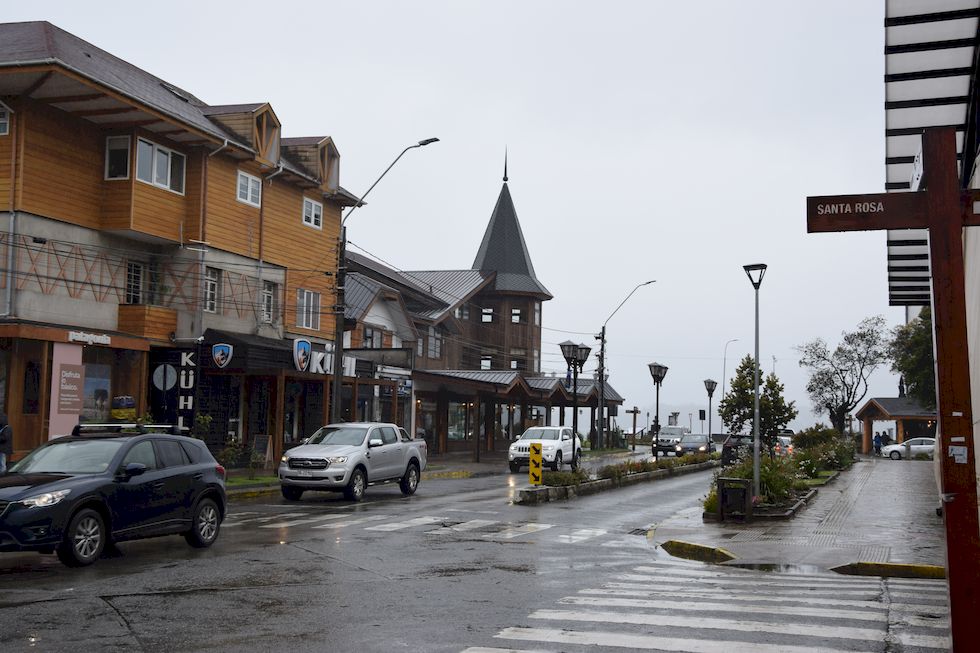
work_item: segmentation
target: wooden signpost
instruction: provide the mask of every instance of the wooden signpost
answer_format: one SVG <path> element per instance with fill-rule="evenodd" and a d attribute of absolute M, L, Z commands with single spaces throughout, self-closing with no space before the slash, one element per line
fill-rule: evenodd
<path fill-rule="evenodd" d="M 972 650 L 980 637 L 980 544 L 976 475 L 966 313 L 963 244 L 963 226 L 980 225 L 980 218 L 973 213 L 973 193 L 959 189 L 955 132 L 952 128 L 927 129 L 923 134 L 921 191 L 910 193 L 807 197 L 807 227 L 809 233 L 890 229 L 929 229 L 935 359 L 937 371 L 937 398 L 938 430 L 935 454 L 940 460 L 946 539 L 946 572 L 948 584 L 952 649 L 958 651 Z"/>

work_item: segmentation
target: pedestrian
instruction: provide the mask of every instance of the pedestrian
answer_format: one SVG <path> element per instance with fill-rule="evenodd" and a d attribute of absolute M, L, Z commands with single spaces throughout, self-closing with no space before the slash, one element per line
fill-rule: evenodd
<path fill-rule="evenodd" d="M 12 430 L 9 425 L 6 414 L 0 409 L 0 473 L 5 473 L 7 468 L 7 462 L 13 451 L 13 443 Z"/>
<path fill-rule="evenodd" d="M 876 433 L 873 439 L 874 448 L 875 452 L 875 456 L 881 456 L 882 441 L 882 437 L 880 432 L 876 432 Z"/>

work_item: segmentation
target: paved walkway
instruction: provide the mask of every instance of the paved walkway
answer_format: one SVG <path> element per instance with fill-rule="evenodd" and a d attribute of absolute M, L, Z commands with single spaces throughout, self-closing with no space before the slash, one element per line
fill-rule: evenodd
<path fill-rule="evenodd" d="M 817 497 L 793 519 L 781 521 L 759 521 L 746 524 L 703 522 L 699 510 L 690 510 L 655 527 L 654 538 L 657 543 L 675 539 L 724 548 L 738 556 L 738 563 L 830 567 L 857 561 L 944 565 L 945 535 L 942 518 L 935 515 L 938 499 L 931 462 L 862 458 L 830 484 L 819 489 Z"/>

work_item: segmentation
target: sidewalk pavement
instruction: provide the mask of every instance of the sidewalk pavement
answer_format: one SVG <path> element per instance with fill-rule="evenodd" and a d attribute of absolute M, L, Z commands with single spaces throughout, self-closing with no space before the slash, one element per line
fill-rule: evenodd
<path fill-rule="evenodd" d="M 649 535 L 655 544 L 676 540 L 725 549 L 738 558 L 730 564 L 767 565 L 829 568 L 856 562 L 891 563 L 944 566 L 945 550 L 945 531 L 942 518 L 934 512 L 939 503 L 931 461 L 896 461 L 881 458 L 863 457 L 830 484 L 819 488 L 817 496 L 793 518 L 783 521 L 759 521 L 742 524 L 703 521 L 700 509 L 686 511 L 656 526 Z"/>

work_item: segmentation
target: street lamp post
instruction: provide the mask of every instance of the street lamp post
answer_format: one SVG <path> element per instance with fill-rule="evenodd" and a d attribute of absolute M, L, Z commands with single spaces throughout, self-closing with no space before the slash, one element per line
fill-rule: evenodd
<path fill-rule="evenodd" d="M 652 443 L 652 450 L 655 460 L 659 459 L 657 446 L 660 429 L 659 418 L 659 392 L 660 386 L 669 368 L 659 363 L 649 363 L 648 366 L 656 388 L 656 393 L 655 414 L 653 426 Z"/>
<path fill-rule="evenodd" d="M 600 342 L 600 350 L 598 356 L 598 379 L 600 380 L 599 395 L 599 416 L 600 414 L 599 445 L 606 438 L 605 401 L 605 385 L 606 381 L 605 368 L 605 364 L 606 325 L 616 313 L 637 290 L 641 287 L 654 283 L 656 280 L 650 280 L 637 285 L 616 308 L 609 316 L 603 324 L 599 335 L 595 336 Z"/>
<path fill-rule="evenodd" d="M 734 342 L 738 341 L 737 337 L 736 339 L 732 339 L 726 342 L 723 352 L 723 372 L 722 389 L 721 396 L 723 400 L 725 396 L 725 388 L 727 369 L 727 349 L 728 345 Z M 725 432 L 723 422 L 723 427 L 722 432 Z"/>
<path fill-rule="evenodd" d="M 705 379 L 704 384 L 709 397 L 708 420 L 709 452 L 712 434 L 712 411 L 711 402 L 713 393 L 717 386 L 717 382 L 711 379 Z"/>
<path fill-rule="evenodd" d="M 578 380 L 578 373 L 582 370 L 591 350 L 591 348 L 583 344 L 577 344 L 571 341 L 566 341 L 559 344 L 562 354 L 570 368 L 573 370 L 573 386 L 572 390 L 573 412 L 573 431 L 576 437 L 578 437 L 578 394 L 577 390 Z M 593 443 L 591 448 L 595 448 L 595 443 Z"/>
<path fill-rule="evenodd" d="M 743 267 L 755 290 L 755 349 L 754 372 L 754 414 L 753 437 L 754 446 L 753 457 L 753 489 L 755 498 L 760 496 L 760 428 L 759 405 L 760 401 L 759 382 L 759 289 L 767 268 L 767 264 L 750 264 Z"/>
<path fill-rule="evenodd" d="M 336 279 L 336 304 L 334 308 L 335 322 L 332 375 L 331 414 L 331 421 L 336 423 L 343 421 L 343 412 L 341 407 L 343 378 L 343 351 L 345 302 L 346 264 L 346 221 L 374 188 L 408 150 L 422 147 L 435 142 L 439 142 L 439 138 L 428 138 L 405 148 L 383 172 L 354 205 L 341 220 L 338 253 L 338 265 Z"/>

